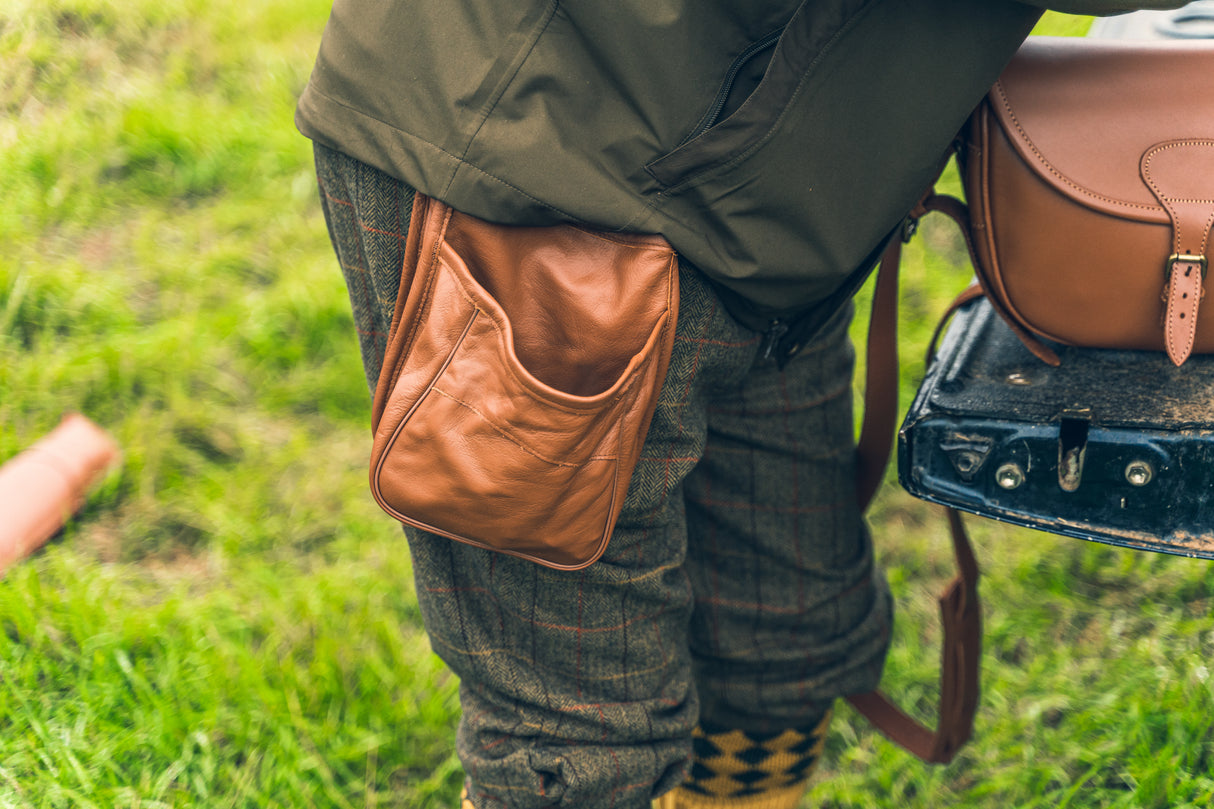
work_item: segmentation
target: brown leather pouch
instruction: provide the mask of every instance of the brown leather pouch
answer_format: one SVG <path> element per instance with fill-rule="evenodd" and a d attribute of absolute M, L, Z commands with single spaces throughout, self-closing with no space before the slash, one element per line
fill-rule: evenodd
<path fill-rule="evenodd" d="M 1026 41 L 968 125 L 963 161 L 977 271 L 985 293 L 1012 325 L 1063 344 L 1099 348 L 1165 350 L 1178 366 L 1193 352 L 1214 352 L 1214 309 L 1201 306 L 1214 208 L 1214 42 L 1155 42 L 1041 37 Z M 1038 343 L 1037 355 L 1056 363 L 1053 352 Z"/>
<path fill-rule="evenodd" d="M 521 227 L 490 224 L 418 194 L 414 203 L 401 285 L 374 403 L 370 484 L 378 503 L 399 521 L 463 542 L 529 559 L 552 568 L 578 569 L 594 562 L 607 546 L 651 419 L 673 347 L 678 295 L 678 261 L 664 238 L 592 231 L 575 226 Z"/>

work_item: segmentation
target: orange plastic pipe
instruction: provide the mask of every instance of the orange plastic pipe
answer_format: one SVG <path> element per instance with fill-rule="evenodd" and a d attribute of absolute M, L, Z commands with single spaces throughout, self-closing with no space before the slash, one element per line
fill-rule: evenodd
<path fill-rule="evenodd" d="M 54 535 L 83 503 L 88 489 L 118 457 L 118 447 L 106 433 L 82 415 L 69 413 L 55 429 L 35 444 L 0 467 L 0 571 L 39 547 Z"/>

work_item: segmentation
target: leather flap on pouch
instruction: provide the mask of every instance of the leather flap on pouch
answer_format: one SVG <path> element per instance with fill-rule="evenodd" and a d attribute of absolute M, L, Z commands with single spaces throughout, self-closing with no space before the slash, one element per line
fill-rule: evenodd
<path fill-rule="evenodd" d="M 1033 37 L 1025 43 L 992 91 L 991 104 L 994 114 L 1023 161 L 1064 196 L 1103 213 L 1143 222 L 1168 223 L 1168 213 L 1141 177 L 1139 169 L 1142 158 L 1156 144 L 1181 138 L 1211 138 L 1214 128 L 1214 41 L 1136 41 Z"/>

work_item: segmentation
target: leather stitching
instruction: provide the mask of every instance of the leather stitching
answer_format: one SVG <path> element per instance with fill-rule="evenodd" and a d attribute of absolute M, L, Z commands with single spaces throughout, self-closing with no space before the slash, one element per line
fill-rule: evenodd
<path fill-rule="evenodd" d="M 1210 216 L 1205 223 L 1205 231 L 1202 238 L 1200 254 L 1205 256 L 1212 227 L 1214 227 L 1214 211 L 1212 211 Z"/>
<path fill-rule="evenodd" d="M 991 167 L 994 151 L 991 145 L 994 136 L 991 132 L 993 113 L 980 116 L 981 129 L 979 139 L 983 146 L 978 156 L 981 161 L 981 209 L 977 219 L 970 210 L 969 229 L 958 221 L 967 245 L 979 284 L 999 315 L 1011 328 L 1024 345 L 1039 359 L 1053 367 L 1060 364 L 1057 354 L 1040 342 L 1035 335 L 1052 336 L 1035 330 L 1013 305 L 1004 283 L 993 217 L 991 200 L 993 193 L 991 186 L 993 171 Z M 981 228 L 990 266 L 986 268 L 980 260 L 970 230 Z M 999 132 L 1004 132 L 1003 127 L 996 126 Z"/>
<path fill-rule="evenodd" d="M 644 359 L 614 396 L 595 402 L 593 397 L 579 397 L 564 392 L 533 377 L 529 379 L 521 376 L 518 372 L 521 365 L 517 361 L 504 363 L 502 368 L 513 377 L 515 382 L 536 397 L 544 405 L 575 415 L 595 415 L 610 404 L 614 403 L 627 396 L 632 395 L 632 391 L 649 372 L 655 360 L 654 356 L 662 349 L 663 339 L 657 339 L 651 347 L 648 340 L 646 346 L 651 349 L 650 356 Z M 455 277 L 457 291 L 477 312 L 485 315 L 497 335 L 501 338 L 502 330 L 493 315 L 478 303 L 466 287 L 464 279 L 439 258 L 438 263 Z M 658 316 L 663 322 L 658 334 L 664 336 L 670 322 L 670 314 L 673 304 L 673 293 L 671 279 L 672 271 L 668 270 L 666 278 L 667 310 Z M 567 405 L 552 398 L 553 393 L 561 397 L 586 399 L 586 406 L 580 407 Z M 673 254 L 670 260 L 673 265 L 675 261 Z M 650 338 L 658 328 L 656 324 Z M 537 384 L 542 390 L 536 390 Z"/>
<path fill-rule="evenodd" d="M 1180 319 L 1174 317 L 1182 307 L 1177 301 L 1176 293 L 1180 284 L 1175 278 L 1176 273 L 1183 267 L 1187 267 L 1190 272 L 1195 271 L 1200 272 L 1199 265 L 1186 262 L 1178 262 L 1174 265 L 1169 287 L 1167 314 L 1167 332 L 1170 354 L 1174 360 L 1178 357 L 1183 361 L 1191 350 L 1194 341 L 1196 329 L 1196 316 Z M 1185 307 L 1183 313 L 1196 314 L 1196 305 L 1200 299 L 1200 281 L 1194 302 Z M 1177 322 L 1184 323 L 1185 328 L 1181 331 L 1177 329 Z M 1177 343 L 1177 337 L 1181 342 Z"/>
<path fill-rule="evenodd" d="M 1197 316 L 1204 291 L 1200 273 L 1201 267 L 1198 263 L 1177 261 L 1173 264 L 1166 289 L 1165 330 L 1169 356 L 1176 362 L 1183 362 L 1191 352 L 1197 331 Z M 1169 213 L 1174 229 L 1174 248 L 1177 253 L 1186 252 L 1182 226 L 1182 217 L 1177 205 L 1214 205 L 1214 199 L 1173 197 L 1166 194 L 1152 175 L 1152 160 L 1158 155 L 1170 149 L 1194 147 L 1214 147 L 1214 140 L 1202 139 L 1190 139 L 1170 142 L 1153 147 L 1144 154 L 1142 161 L 1142 177 Z M 1205 255 L 1211 226 L 1214 222 L 1214 210 L 1205 221 L 1200 237 L 1199 254 Z M 1191 293 L 1194 300 L 1181 303 Z M 1186 289 L 1191 290 L 1182 297 Z"/>
<path fill-rule="evenodd" d="M 492 429 L 506 439 L 537 459 L 554 466 L 573 468 L 581 466 L 580 464 L 559 461 L 546 457 L 533 449 L 492 421 L 479 409 L 465 400 L 445 391 L 436 385 L 432 389 L 434 393 L 441 395 L 474 413 Z M 586 460 L 614 460 L 616 456 L 596 456 Z"/>
<path fill-rule="evenodd" d="M 1158 210 L 1155 206 L 1151 206 L 1120 200 L 1096 193 L 1079 185 L 1065 175 L 1051 164 L 1039 150 L 1020 122 L 1013 109 L 1001 82 L 998 82 L 994 89 L 998 94 L 1009 118 L 1019 134 L 1020 138 L 1027 146 L 1045 170 L 1057 178 L 1064 184 L 1076 192 L 1093 199 L 1119 206 L 1148 211 Z"/>
<path fill-rule="evenodd" d="M 604 399 L 600 402 L 593 402 L 594 397 L 579 397 L 542 382 L 527 372 L 528 379 L 518 373 L 521 364 L 515 356 L 512 361 L 503 363 L 502 369 L 520 386 L 539 399 L 542 404 L 573 415 L 584 416 L 598 415 L 603 409 L 628 395 L 650 361 L 648 357 L 644 362 L 614 396 Z M 498 340 L 499 345 L 504 344 L 503 331 L 493 315 L 477 302 L 465 288 L 463 281 L 456 275 L 456 288 L 462 297 L 479 312 L 485 314 Z M 573 398 L 586 398 L 590 406 L 581 408 L 569 406 L 552 399 L 553 392 L 559 396 Z M 537 386 L 547 390 L 536 391 Z M 448 272 L 455 272 L 448 267 Z"/>
<path fill-rule="evenodd" d="M 1183 248 L 1179 214 L 1168 204 L 1214 204 L 1214 199 L 1201 198 L 1195 199 L 1171 197 L 1164 193 L 1150 174 L 1151 162 L 1156 155 L 1170 149 L 1191 146 L 1205 146 L 1214 147 L 1214 140 L 1199 140 L 1176 141 L 1150 148 L 1144 156 L 1142 173 L 1148 185 L 1164 205 L 1174 223 L 1175 233 L 1174 247 L 1179 253 Z M 1214 211 L 1206 222 L 1205 231 L 1202 236 L 1199 253 L 1204 254 L 1211 225 L 1214 224 Z"/>
<path fill-rule="evenodd" d="M 447 207 L 428 259 L 425 271 L 425 287 L 417 311 L 401 344 L 401 349 L 393 368 L 391 379 L 394 387 L 412 350 L 412 345 L 419 327 L 426 318 L 422 316 L 430 305 L 437 277 L 436 268 L 439 262 L 438 256 L 453 210 Z M 429 215 L 422 220 L 423 233 L 429 221 Z M 417 271 L 422 271 L 421 265 Z"/>

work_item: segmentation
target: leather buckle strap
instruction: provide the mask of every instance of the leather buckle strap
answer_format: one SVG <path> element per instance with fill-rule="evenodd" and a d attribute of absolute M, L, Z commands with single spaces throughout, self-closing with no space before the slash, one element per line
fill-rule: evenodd
<path fill-rule="evenodd" d="M 1196 255 L 1175 253 L 1170 255 L 1165 263 L 1165 275 L 1171 275 L 1176 264 L 1179 263 L 1196 264 L 1200 266 L 1202 279 L 1206 278 L 1208 267 L 1208 258 L 1204 255 Z"/>
<path fill-rule="evenodd" d="M 1167 279 L 1163 295 L 1166 304 L 1164 326 L 1165 348 L 1174 365 L 1181 366 L 1192 352 L 1196 339 L 1197 319 L 1208 262 L 1206 255 L 1214 220 L 1214 198 L 1209 194 L 1208 179 L 1214 171 L 1214 139 L 1182 139 L 1160 142 L 1146 150 L 1140 160 L 1140 176 L 1167 212 L 1172 224 L 1173 250 L 1166 263 Z"/>
<path fill-rule="evenodd" d="M 1174 254 L 1169 260 L 1167 280 L 1163 296 L 1165 303 L 1165 346 L 1169 357 L 1176 366 L 1182 365 L 1191 353 L 1195 341 L 1200 303 L 1204 293 L 1203 285 L 1206 269 L 1205 256 Z"/>

